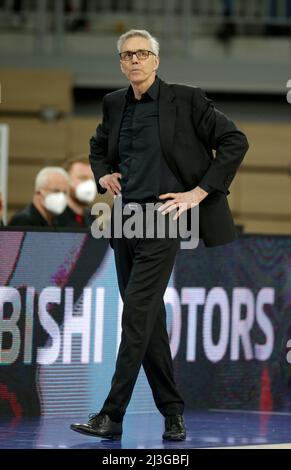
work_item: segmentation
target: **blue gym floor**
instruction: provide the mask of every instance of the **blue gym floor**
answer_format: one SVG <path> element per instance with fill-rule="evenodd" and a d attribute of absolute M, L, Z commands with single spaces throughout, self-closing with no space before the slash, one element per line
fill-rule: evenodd
<path fill-rule="evenodd" d="M 40 418 L 26 418 L 21 420 L 0 418 L 0 449 L 120 449 L 180 449 L 247 446 L 265 446 L 271 444 L 291 444 L 291 413 L 270 413 L 227 411 L 189 411 L 184 415 L 187 428 L 187 440 L 180 442 L 163 442 L 161 437 L 164 429 L 164 421 L 162 416 L 156 413 L 150 414 L 129 414 L 125 415 L 123 436 L 121 441 L 112 441 L 81 435 L 70 430 L 69 425 L 73 422 L 86 422 L 88 417 Z"/>

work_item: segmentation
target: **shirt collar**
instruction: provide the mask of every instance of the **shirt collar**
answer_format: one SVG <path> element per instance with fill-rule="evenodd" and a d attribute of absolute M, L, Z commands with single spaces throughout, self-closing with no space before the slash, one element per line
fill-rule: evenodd
<path fill-rule="evenodd" d="M 153 100 L 157 100 L 159 95 L 159 91 L 160 79 L 156 74 L 155 80 L 153 83 L 145 93 L 143 94 L 141 99 L 145 98 L 149 98 L 148 97 Z M 133 89 L 131 85 L 128 88 L 126 95 L 129 99 L 134 100 L 135 100 L 134 95 Z"/>

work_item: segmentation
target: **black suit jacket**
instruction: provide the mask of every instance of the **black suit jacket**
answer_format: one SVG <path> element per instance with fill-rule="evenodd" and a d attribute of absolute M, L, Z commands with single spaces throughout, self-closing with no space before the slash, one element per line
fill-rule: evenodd
<path fill-rule="evenodd" d="M 166 162 L 187 191 L 192 189 L 201 183 L 205 183 L 216 190 L 205 198 L 200 204 L 199 216 L 200 220 L 200 235 L 206 246 L 214 246 L 228 243 L 236 238 L 236 231 L 227 200 L 228 189 L 248 148 L 248 143 L 245 135 L 239 131 L 231 120 L 213 106 L 212 101 L 205 97 L 200 88 L 174 84 L 168 84 L 161 80 L 160 84 L 159 107 L 159 121 L 161 145 Z M 127 88 L 106 94 L 103 100 L 103 120 L 96 130 L 96 134 L 90 139 L 90 162 L 97 183 L 102 176 L 109 173 L 118 171 L 118 165 L 120 161 L 118 153 L 118 141 Z M 216 150 L 215 157 L 212 150 Z"/>
<path fill-rule="evenodd" d="M 25 227 L 28 226 L 43 227 L 51 227 L 48 223 L 40 213 L 37 209 L 33 203 L 31 203 L 13 215 L 8 225 L 15 226 L 21 226 Z M 56 226 L 56 221 L 54 217 L 53 226 Z"/>

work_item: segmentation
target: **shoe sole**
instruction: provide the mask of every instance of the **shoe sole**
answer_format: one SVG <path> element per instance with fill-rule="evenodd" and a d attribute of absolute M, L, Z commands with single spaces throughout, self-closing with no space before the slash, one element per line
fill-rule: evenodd
<path fill-rule="evenodd" d="M 186 436 L 169 437 L 164 437 L 163 435 L 163 440 L 172 441 L 181 441 L 186 439 Z"/>
<path fill-rule="evenodd" d="M 121 435 L 101 435 L 97 433 L 86 431 L 82 429 L 77 428 L 72 425 L 70 427 L 71 431 L 72 430 L 81 434 L 82 434 L 93 437 L 97 437 L 105 439 L 114 440 L 119 440 L 121 439 Z"/>

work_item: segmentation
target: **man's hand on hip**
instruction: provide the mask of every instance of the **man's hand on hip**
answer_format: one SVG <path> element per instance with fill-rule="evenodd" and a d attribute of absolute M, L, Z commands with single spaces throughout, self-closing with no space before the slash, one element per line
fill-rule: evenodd
<path fill-rule="evenodd" d="M 102 176 L 104 177 L 99 178 L 99 183 L 102 188 L 107 189 L 112 196 L 114 196 L 120 194 L 121 190 L 121 186 L 119 180 L 122 176 L 121 174 L 116 172 L 116 173 L 109 174 Z"/>
<path fill-rule="evenodd" d="M 173 218 L 173 220 L 177 220 L 180 215 L 187 210 L 196 206 L 209 194 L 198 186 L 190 191 L 183 192 L 179 193 L 169 193 L 163 194 L 159 196 L 160 200 L 172 198 L 166 202 L 161 206 L 157 209 L 164 215 L 169 212 L 174 211 L 172 210 L 177 209 L 177 212 Z"/>

